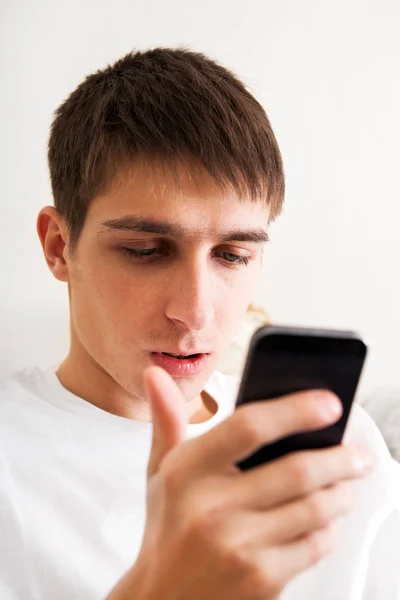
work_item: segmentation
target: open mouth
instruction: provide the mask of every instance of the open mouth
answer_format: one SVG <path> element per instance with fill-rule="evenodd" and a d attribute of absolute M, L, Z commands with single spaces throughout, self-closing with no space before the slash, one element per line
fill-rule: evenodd
<path fill-rule="evenodd" d="M 174 358 L 181 359 L 189 359 L 198 357 L 201 354 L 196 354 L 182 355 L 170 353 L 162 352 L 161 354 L 165 355 L 166 356 L 170 356 Z"/>
<path fill-rule="evenodd" d="M 201 372 L 209 362 L 211 356 L 207 353 L 199 353 L 184 355 L 174 353 L 160 352 L 151 352 L 152 363 L 162 367 L 174 377 L 182 377 L 195 375 Z"/>

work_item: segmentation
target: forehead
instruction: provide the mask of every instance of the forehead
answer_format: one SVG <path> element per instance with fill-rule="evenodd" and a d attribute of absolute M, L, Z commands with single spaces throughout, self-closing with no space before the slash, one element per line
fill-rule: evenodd
<path fill-rule="evenodd" d="M 193 165 L 179 164 L 171 166 L 160 163 L 151 163 L 137 162 L 119 170 L 108 190 L 94 199 L 88 211 L 87 219 L 94 225 L 100 227 L 103 222 L 131 215 L 136 218 L 179 224 L 181 231 L 196 236 L 207 236 L 220 233 L 221 229 L 231 229 L 235 226 L 246 227 L 260 227 L 266 230 L 269 217 L 269 208 L 265 202 L 251 200 L 247 198 L 240 198 L 234 190 L 224 189 L 216 183 L 214 179 L 202 169 Z"/>

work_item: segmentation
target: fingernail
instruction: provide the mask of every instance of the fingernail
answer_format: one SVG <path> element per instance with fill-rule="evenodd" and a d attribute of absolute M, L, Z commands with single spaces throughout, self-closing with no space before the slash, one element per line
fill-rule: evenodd
<path fill-rule="evenodd" d="M 321 404 L 321 410 L 322 414 L 327 420 L 331 420 L 334 417 L 339 417 L 342 411 L 342 407 L 340 402 L 336 397 L 323 395 L 319 400 Z"/>

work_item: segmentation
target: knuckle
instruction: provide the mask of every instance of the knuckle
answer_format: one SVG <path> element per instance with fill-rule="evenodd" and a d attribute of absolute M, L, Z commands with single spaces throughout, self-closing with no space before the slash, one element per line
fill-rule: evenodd
<path fill-rule="evenodd" d="M 342 513 L 347 512 L 353 508 L 355 501 L 355 495 L 354 490 L 350 483 L 341 483 L 336 485 L 336 499 L 338 507 L 338 511 Z"/>
<path fill-rule="evenodd" d="M 327 545 L 324 537 L 322 532 L 318 531 L 313 533 L 309 535 L 308 540 L 308 544 L 311 561 L 313 563 L 315 563 L 325 556 L 325 554 L 327 551 Z"/>
<path fill-rule="evenodd" d="M 224 560 L 229 572 L 233 572 L 240 579 L 244 598 L 261 599 L 267 597 L 276 596 L 282 587 L 278 580 L 277 573 L 268 568 L 267 561 L 261 559 L 247 547 L 239 544 L 231 544 L 224 547 Z"/>
<path fill-rule="evenodd" d="M 313 484 L 313 474 L 309 460 L 307 460 L 306 456 L 299 454 L 301 455 L 296 455 L 291 458 L 290 471 L 290 480 L 297 491 L 302 492 L 306 492 L 312 488 Z"/>
<path fill-rule="evenodd" d="M 268 566 L 264 560 L 262 561 L 256 559 L 252 561 L 249 571 L 246 583 L 246 591 L 250 598 L 258 598 L 275 597 L 281 590 L 282 586 L 278 576 L 277 570 L 273 571 Z"/>
<path fill-rule="evenodd" d="M 209 546 L 213 546 L 219 548 L 223 546 L 224 534 L 224 526 L 225 522 L 222 511 L 216 506 L 206 506 L 206 502 L 201 502 L 197 501 L 195 506 L 191 506 L 191 516 L 188 522 L 188 527 L 191 537 L 203 541 Z"/>
<path fill-rule="evenodd" d="M 217 549 L 219 563 L 222 570 L 227 573 L 232 573 L 240 584 L 244 593 L 243 598 L 254 597 L 254 588 L 257 580 L 257 586 L 260 582 L 257 578 L 258 572 L 256 567 L 254 554 L 248 545 L 233 537 L 229 539 L 220 539 L 220 543 Z"/>
<path fill-rule="evenodd" d="M 350 446 L 344 448 L 347 458 L 348 469 L 350 470 L 350 474 L 354 476 L 359 476 L 361 472 L 365 472 L 365 469 L 371 461 L 371 455 L 364 450 L 362 450 L 360 446 Z"/>
<path fill-rule="evenodd" d="M 221 543 L 221 552 L 224 562 L 228 565 L 229 569 L 242 575 L 247 575 L 252 571 L 253 565 L 253 559 L 248 549 L 243 545 L 231 542 L 226 540 Z"/>
<path fill-rule="evenodd" d="M 343 465 L 343 471 L 351 469 L 355 455 L 353 446 L 346 445 L 342 445 L 339 447 L 333 449 L 336 450 L 336 457 L 338 461 Z"/>
<path fill-rule="evenodd" d="M 306 509 L 309 516 L 310 521 L 314 523 L 316 527 L 323 527 L 330 522 L 330 514 L 329 509 L 327 505 L 327 499 L 322 493 L 316 493 L 309 496 L 306 501 Z"/>
<path fill-rule="evenodd" d="M 244 409 L 240 416 L 240 423 L 238 423 L 238 431 L 242 439 L 248 444 L 262 444 L 265 440 L 266 437 L 265 432 L 265 428 L 261 427 L 259 416 L 253 406 L 248 406 L 245 411 Z"/>
<path fill-rule="evenodd" d="M 357 460 L 358 455 L 357 446 L 351 445 L 345 446 L 345 445 L 340 448 L 341 453 L 340 459 L 343 466 L 343 472 L 347 474 L 348 473 L 352 474 L 356 472 Z"/>
<path fill-rule="evenodd" d="M 329 526 L 314 532 L 309 535 L 307 540 L 310 554 L 311 562 L 315 563 L 319 561 L 326 556 L 333 550 L 335 542 L 335 527 L 332 525 Z"/>

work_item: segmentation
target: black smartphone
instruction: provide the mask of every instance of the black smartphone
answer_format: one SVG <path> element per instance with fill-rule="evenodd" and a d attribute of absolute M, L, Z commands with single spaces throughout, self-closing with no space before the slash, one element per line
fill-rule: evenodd
<path fill-rule="evenodd" d="M 251 340 L 236 403 L 236 407 L 248 402 L 259 401 L 267 401 L 295 392 L 316 389 L 326 389 L 335 393 L 339 398 L 343 407 L 342 416 L 336 423 L 322 429 L 294 434 L 261 448 L 238 464 L 241 469 L 247 469 L 268 462 L 295 451 L 330 447 L 341 443 L 367 353 L 367 347 L 361 338 L 354 332 L 278 326 L 265 326 L 256 331 Z"/>

